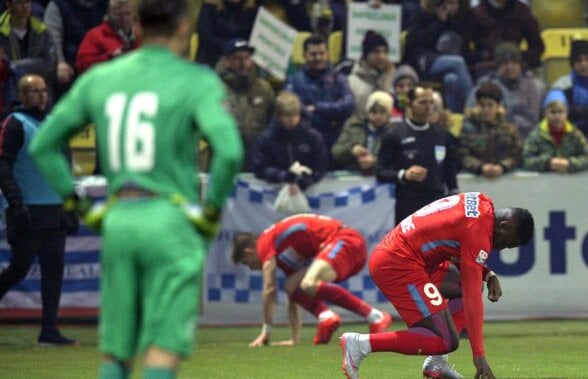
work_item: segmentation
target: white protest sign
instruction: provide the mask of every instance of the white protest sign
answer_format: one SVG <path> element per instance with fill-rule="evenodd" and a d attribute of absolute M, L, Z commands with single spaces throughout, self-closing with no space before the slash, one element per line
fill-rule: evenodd
<path fill-rule="evenodd" d="M 377 8 L 372 8 L 366 3 L 357 3 L 353 2 L 349 4 L 347 35 L 347 57 L 353 59 L 359 59 L 362 54 L 362 42 L 365 35 L 368 30 L 374 31 L 380 34 L 387 40 L 389 47 L 389 55 L 392 62 L 399 62 L 401 58 L 400 54 L 401 6 L 397 5 L 388 5 L 384 4 Z"/>
<path fill-rule="evenodd" d="M 297 31 L 277 18 L 264 7 L 260 7 L 257 14 L 249 43 L 255 50 L 253 57 L 254 62 L 260 67 L 266 70 L 279 80 L 284 80 L 292 51 L 294 41 Z"/>

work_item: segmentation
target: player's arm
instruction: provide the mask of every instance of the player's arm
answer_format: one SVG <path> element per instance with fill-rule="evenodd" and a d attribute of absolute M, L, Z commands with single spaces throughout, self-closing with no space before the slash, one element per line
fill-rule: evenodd
<path fill-rule="evenodd" d="M 275 257 L 272 257 L 265 262 L 262 267 L 263 279 L 263 293 L 262 297 L 263 301 L 263 322 L 262 330 L 256 339 L 249 344 L 250 347 L 257 347 L 268 344 L 270 337 L 274 314 L 277 301 L 277 291 L 276 268 L 277 266 Z"/>
<path fill-rule="evenodd" d="M 292 333 L 291 339 L 282 341 L 272 342 L 271 346 L 291 346 L 296 344 L 300 342 L 301 320 L 300 307 L 293 301 L 289 298 L 288 309 L 288 318 Z"/>
<path fill-rule="evenodd" d="M 240 172 L 243 158 L 243 149 L 241 139 L 234 119 L 230 113 L 225 109 L 224 104 L 226 95 L 223 83 L 214 75 L 208 75 L 203 83 L 202 93 L 206 94 L 199 100 L 195 115 L 196 121 L 203 135 L 210 145 L 213 151 L 210 172 L 211 179 L 204 204 L 220 211 L 233 188 L 235 176 Z"/>
<path fill-rule="evenodd" d="M 64 198 L 74 193 L 74 187 L 73 176 L 67 159 L 64 153 L 71 137 L 83 129 L 89 122 L 89 116 L 87 112 L 85 102 L 87 83 L 92 76 L 84 76 L 79 78 L 72 88 L 63 97 L 48 116 L 33 139 L 29 147 L 29 153 L 40 171 L 53 189 Z"/>

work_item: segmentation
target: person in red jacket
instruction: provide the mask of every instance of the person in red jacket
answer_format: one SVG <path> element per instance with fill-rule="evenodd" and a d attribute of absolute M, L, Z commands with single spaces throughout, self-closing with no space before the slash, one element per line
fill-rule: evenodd
<path fill-rule="evenodd" d="M 76 68 L 80 74 L 87 70 L 93 65 L 102 62 L 108 61 L 122 54 L 138 47 L 141 41 L 138 35 L 134 21 L 135 18 L 133 8 L 133 4 L 131 0 L 110 0 L 109 5 L 109 9 L 104 21 L 99 25 L 89 30 L 80 44 L 76 58 Z"/>
<path fill-rule="evenodd" d="M 496 379 L 485 357 L 483 331 L 483 304 L 480 289 L 483 280 L 489 280 L 485 263 L 493 249 L 513 248 L 527 244 L 533 236 L 534 226 L 533 216 L 528 210 L 520 208 L 507 208 L 495 209 L 493 202 L 486 194 L 475 192 L 469 192 L 442 198 L 420 209 L 400 222 L 375 248 L 370 258 L 369 269 L 374 282 L 396 309 L 409 329 L 378 334 L 345 333 L 339 338 L 343 353 L 343 370 L 348 379 L 357 379 L 360 362 L 371 352 L 391 351 L 408 355 L 428 354 L 435 355 L 445 354 L 457 349 L 459 344 L 459 333 L 466 325 L 473 355 L 473 362 L 476 368 L 475 379 Z M 461 304 L 453 304 L 444 297 L 439 289 L 438 272 L 444 262 L 451 262 L 459 265 L 462 294 Z"/>

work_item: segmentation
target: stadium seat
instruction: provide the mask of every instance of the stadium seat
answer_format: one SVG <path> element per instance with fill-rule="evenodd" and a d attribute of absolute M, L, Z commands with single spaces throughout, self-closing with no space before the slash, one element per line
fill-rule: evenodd
<path fill-rule="evenodd" d="M 190 61 L 195 61 L 196 59 L 198 49 L 199 39 L 198 33 L 194 33 L 191 35 L 190 42 L 189 57 Z"/>
<path fill-rule="evenodd" d="M 460 137 L 459 136 L 463 127 L 463 121 L 464 115 L 461 113 L 451 113 L 451 124 L 449 128 L 449 132 L 456 137 Z"/>
<path fill-rule="evenodd" d="M 291 60 L 295 66 L 302 66 L 305 62 L 303 54 L 304 53 L 303 44 L 306 39 L 311 36 L 311 32 L 305 31 L 299 31 L 296 35 L 294 41 L 292 52 Z"/>
<path fill-rule="evenodd" d="M 73 174 L 76 176 L 80 176 L 91 175 L 94 170 L 96 157 L 95 152 L 96 141 L 94 125 L 89 125 L 80 133 L 79 133 L 70 139 L 69 145 L 71 152 L 72 158 Z"/>
<path fill-rule="evenodd" d="M 570 72 L 570 67 L 569 60 L 571 41 L 578 39 L 588 39 L 588 28 L 552 28 L 542 31 L 541 36 L 545 45 L 545 51 L 542 57 L 543 64 L 545 73 L 544 78 L 545 82 L 550 85 L 559 77 Z"/>
<path fill-rule="evenodd" d="M 585 25 L 584 15 L 585 9 L 585 0 L 567 0 L 563 1 L 545 0 L 531 0 L 530 4 L 532 12 L 538 20 L 541 28 L 543 30 L 550 28 L 562 28 L 581 27 Z"/>
<path fill-rule="evenodd" d="M 330 62 L 334 65 L 340 62 L 342 58 L 343 44 L 343 31 L 333 31 L 329 36 L 328 45 Z"/>

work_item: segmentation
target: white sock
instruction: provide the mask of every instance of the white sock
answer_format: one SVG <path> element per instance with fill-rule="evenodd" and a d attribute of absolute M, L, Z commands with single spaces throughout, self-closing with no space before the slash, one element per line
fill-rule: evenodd
<path fill-rule="evenodd" d="M 360 334 L 357 338 L 359 348 L 362 353 L 362 354 L 366 355 L 370 353 L 371 353 L 370 335 L 368 334 Z"/>
<path fill-rule="evenodd" d="M 379 310 L 373 307 L 367 317 L 368 324 L 369 323 L 375 323 L 379 322 L 383 320 L 383 313 Z"/>
<path fill-rule="evenodd" d="M 321 322 L 334 316 L 334 312 L 331 310 L 328 310 L 321 312 L 318 317 L 318 321 Z"/>

